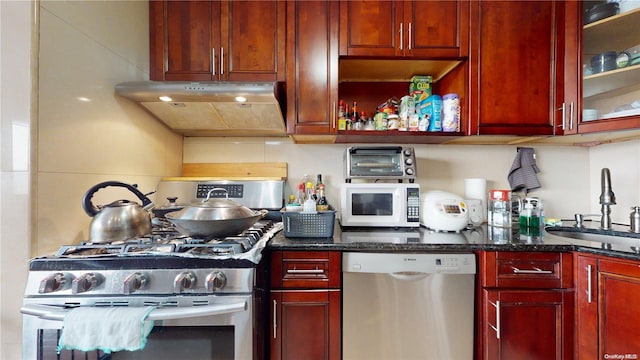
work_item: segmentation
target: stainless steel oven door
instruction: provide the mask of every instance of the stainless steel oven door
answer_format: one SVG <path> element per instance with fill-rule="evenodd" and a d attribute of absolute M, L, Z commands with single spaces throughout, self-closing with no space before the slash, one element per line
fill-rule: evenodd
<path fill-rule="evenodd" d="M 116 360 L 125 359 L 195 359 L 210 360 L 215 359 L 244 360 L 253 358 L 253 295 L 216 296 L 193 296 L 188 302 L 197 301 L 205 305 L 182 307 L 161 306 L 149 313 L 149 319 L 155 321 L 153 330 L 149 335 L 144 350 L 131 352 L 127 351 L 108 354 L 98 351 L 88 352 L 65 350 L 57 355 L 57 346 L 66 313 L 69 305 L 92 306 L 91 301 L 66 298 L 62 299 L 25 299 L 21 311 L 23 315 L 23 360 L 76 359 Z M 135 303 L 148 300 L 128 297 L 112 299 L 112 302 Z"/>

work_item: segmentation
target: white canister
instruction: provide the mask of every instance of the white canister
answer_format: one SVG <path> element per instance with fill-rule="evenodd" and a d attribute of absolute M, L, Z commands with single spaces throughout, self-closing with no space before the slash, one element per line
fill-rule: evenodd
<path fill-rule="evenodd" d="M 442 109 L 442 132 L 460 132 L 460 103 L 458 95 L 451 93 L 443 96 Z"/>

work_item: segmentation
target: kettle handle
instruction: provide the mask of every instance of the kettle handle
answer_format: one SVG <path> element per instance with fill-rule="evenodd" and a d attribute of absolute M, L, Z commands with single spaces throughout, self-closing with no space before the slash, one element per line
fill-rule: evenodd
<path fill-rule="evenodd" d="M 95 185 L 88 190 L 84 196 L 82 202 L 83 208 L 87 214 L 91 217 L 95 216 L 99 211 L 99 210 L 92 202 L 93 195 L 99 190 L 110 186 L 123 187 L 129 190 L 137 196 L 142 202 L 142 207 L 147 208 L 152 202 L 149 198 L 137 189 L 136 186 L 116 181 L 108 181 Z"/>

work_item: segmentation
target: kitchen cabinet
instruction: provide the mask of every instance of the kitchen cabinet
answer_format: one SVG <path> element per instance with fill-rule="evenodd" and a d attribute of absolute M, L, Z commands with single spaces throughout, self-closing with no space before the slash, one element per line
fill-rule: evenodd
<path fill-rule="evenodd" d="M 640 262 L 593 255 L 577 254 L 575 274 L 576 280 L 576 359 L 604 359 L 619 355 L 626 359 L 637 359 L 640 355 L 640 337 L 632 335 L 637 333 L 637 327 L 640 320 L 640 309 L 636 304 L 640 296 Z"/>
<path fill-rule="evenodd" d="M 487 252 L 479 252 L 478 300 L 477 359 L 573 359 L 573 304 L 572 255 L 568 253 L 544 252 Z"/>
<path fill-rule="evenodd" d="M 340 4 L 340 56 L 393 57 L 460 58 L 468 55 L 468 41 L 469 1 L 464 0 L 454 1 L 350 1 L 342 0 Z"/>
<path fill-rule="evenodd" d="M 470 29 L 471 35 L 470 57 L 471 71 L 471 94 L 470 135 L 551 135 L 561 132 L 562 105 L 564 101 L 564 32 L 564 17 L 564 2 L 548 1 L 488 1 L 471 1 Z"/>
<path fill-rule="evenodd" d="M 567 25 L 571 39 L 567 41 L 566 56 L 571 60 L 566 67 L 566 79 L 567 93 L 572 98 L 571 102 L 576 104 L 573 117 L 570 124 L 579 133 L 587 133 L 640 128 L 640 64 L 637 58 L 637 51 L 630 51 L 631 54 L 636 53 L 636 64 L 630 63 L 626 66 L 605 71 L 600 68 L 592 68 L 591 59 L 605 52 L 620 53 L 640 44 L 640 29 L 637 25 L 640 21 L 640 8 L 628 10 L 623 7 L 619 14 L 584 25 L 585 13 L 596 3 L 591 1 L 567 2 Z"/>
<path fill-rule="evenodd" d="M 228 1 L 149 1 L 149 7 L 151 80 L 188 81 L 284 81 L 285 73 L 285 22 L 286 2 L 278 1 Z"/>
<path fill-rule="evenodd" d="M 271 285 L 270 298 L 271 306 L 270 359 L 341 359 L 341 253 L 337 251 L 273 251 L 271 255 Z"/>
<path fill-rule="evenodd" d="M 301 135 L 326 135 L 335 134 L 337 118 L 338 43 L 338 2 L 328 0 L 324 1 L 296 1 L 287 3 L 286 65 L 287 133 Z"/>

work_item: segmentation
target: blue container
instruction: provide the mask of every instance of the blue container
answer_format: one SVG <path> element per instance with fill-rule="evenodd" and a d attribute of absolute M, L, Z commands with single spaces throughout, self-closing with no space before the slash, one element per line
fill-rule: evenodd
<path fill-rule="evenodd" d="M 442 131 L 442 107 L 443 103 L 440 95 L 431 95 L 422 102 L 420 106 L 420 117 L 427 116 L 429 123 L 427 131 L 432 132 L 438 132 Z"/>

